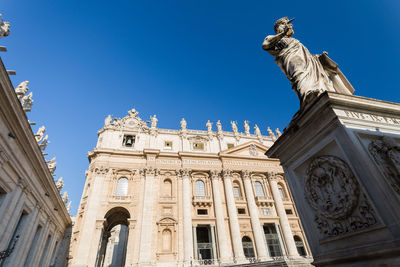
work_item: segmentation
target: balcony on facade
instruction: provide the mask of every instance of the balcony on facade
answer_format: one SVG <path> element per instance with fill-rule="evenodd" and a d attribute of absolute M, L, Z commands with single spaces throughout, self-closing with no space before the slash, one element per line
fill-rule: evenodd
<path fill-rule="evenodd" d="M 210 207 L 212 205 L 213 201 L 211 197 L 212 196 L 193 196 L 192 201 L 194 206 L 205 207 Z"/>

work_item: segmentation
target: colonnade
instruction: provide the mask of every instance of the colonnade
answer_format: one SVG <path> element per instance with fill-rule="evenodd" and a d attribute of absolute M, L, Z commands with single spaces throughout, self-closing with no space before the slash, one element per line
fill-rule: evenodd
<path fill-rule="evenodd" d="M 62 240 L 62 234 L 58 231 L 54 222 L 47 215 L 47 220 L 41 223 L 41 219 L 43 210 L 38 203 L 34 205 L 29 209 L 27 208 L 29 200 L 28 197 L 29 191 L 26 186 L 24 180 L 20 179 L 13 190 L 5 195 L 0 207 L 1 220 L 0 227 L 0 251 L 10 250 L 11 252 L 7 257 L 0 261 L 0 266 L 22 266 L 27 264 L 30 266 L 49 266 L 51 260 L 55 260 L 54 255 L 57 249 L 57 241 Z"/>

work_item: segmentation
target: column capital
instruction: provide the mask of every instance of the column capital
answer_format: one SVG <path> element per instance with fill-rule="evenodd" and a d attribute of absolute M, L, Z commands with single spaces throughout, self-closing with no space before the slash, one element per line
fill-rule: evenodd
<path fill-rule="evenodd" d="M 210 172 L 209 170 L 210 176 L 212 180 L 217 179 L 217 180 L 220 179 L 221 171 L 222 170 L 210 170 Z"/>
<path fill-rule="evenodd" d="M 267 172 L 267 176 L 269 180 L 275 180 L 275 181 L 284 176 L 283 173 L 273 172 Z"/>
<path fill-rule="evenodd" d="M 139 173 L 143 176 L 150 175 L 158 176 L 160 174 L 160 170 L 157 168 L 155 168 L 151 166 L 147 166 L 143 167 L 140 171 L 139 169 Z"/>
<path fill-rule="evenodd" d="M 191 169 L 187 168 L 182 168 L 178 169 L 177 173 L 179 178 L 189 177 L 192 171 Z"/>
<path fill-rule="evenodd" d="M 250 179 L 251 172 L 248 170 L 242 170 L 241 173 L 242 178 L 245 179 Z"/>
<path fill-rule="evenodd" d="M 223 168 L 222 173 L 224 179 L 226 178 L 230 178 L 232 175 L 232 170 L 230 169 L 224 169 Z"/>

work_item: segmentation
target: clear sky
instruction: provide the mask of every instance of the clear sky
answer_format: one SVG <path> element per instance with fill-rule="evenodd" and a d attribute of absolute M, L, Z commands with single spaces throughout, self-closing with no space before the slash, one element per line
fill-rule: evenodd
<path fill-rule="evenodd" d="M 148 120 L 150 115 L 157 114 L 160 128 L 178 129 L 180 118 L 185 117 L 189 129 L 204 129 L 208 119 L 214 122 L 221 120 L 224 130 L 230 130 L 230 120 L 238 121 L 239 130 L 243 132 L 243 120 L 250 120 L 252 127 L 256 122 L 264 135 L 268 126 L 283 129 L 299 107 L 299 102 L 288 81 L 270 55 L 260 47 L 266 35 L 273 34 L 273 23 L 282 16 L 295 17 L 294 25 L 295 35 L 314 55 L 327 51 L 354 87 L 357 95 L 396 102 L 400 102 L 399 80 L 400 72 L 400 1 L 340 1 L 190 1 L 145 1 L 39 0 L 33 1 L 1 0 L 1 12 L 5 21 L 11 21 L 11 35 L 0 40 L 0 45 L 8 47 L 8 52 L 0 54 L 6 67 L 18 73 L 11 78 L 15 87 L 23 80 L 30 80 L 29 88 L 33 91 L 34 106 L 28 117 L 38 125 L 33 127 L 35 133 L 39 126 L 45 125 L 51 142 L 46 150 L 48 159 L 57 156 L 57 177 L 64 176 L 65 186 L 73 202 L 71 213 L 75 214 L 84 185 L 84 172 L 88 167 L 87 152 L 96 147 L 97 131 L 102 128 L 106 115 L 124 117 L 129 109 L 136 108 L 143 120 Z"/>

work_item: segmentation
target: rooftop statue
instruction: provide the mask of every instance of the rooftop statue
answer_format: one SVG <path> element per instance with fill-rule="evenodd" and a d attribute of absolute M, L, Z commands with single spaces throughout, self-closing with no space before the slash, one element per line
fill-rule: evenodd
<path fill-rule="evenodd" d="M 250 135 L 250 130 L 249 121 L 245 120 L 244 123 L 245 134 L 248 135 Z"/>
<path fill-rule="evenodd" d="M 16 96 L 17 94 L 18 99 L 20 99 L 27 93 L 29 89 L 27 85 L 29 84 L 29 81 L 24 81 L 20 83 L 17 87 L 16 89 L 15 87 Z"/>
<path fill-rule="evenodd" d="M 276 137 L 272 130 L 271 130 L 269 126 L 267 127 L 267 131 L 269 135 L 272 139 L 274 142 L 276 139 Z"/>
<path fill-rule="evenodd" d="M 152 115 L 154 116 L 150 116 L 151 122 L 151 128 L 156 128 L 157 126 L 158 118 L 157 120 L 156 115 Z"/>
<path fill-rule="evenodd" d="M 275 131 L 276 132 L 276 136 L 279 137 L 282 135 L 282 134 L 279 129 L 278 127 Z"/>
<path fill-rule="evenodd" d="M 8 22 L 3 21 L 1 18 L 1 13 L 0 16 L 0 38 L 8 36 L 10 33 L 10 23 Z"/>
<path fill-rule="evenodd" d="M 25 112 L 30 112 L 33 104 L 32 93 L 31 91 L 30 94 L 23 96 L 21 102 L 22 107 Z"/>
<path fill-rule="evenodd" d="M 209 132 L 213 131 L 212 130 L 212 124 L 209 119 L 206 124 L 207 130 Z"/>
<path fill-rule="evenodd" d="M 68 195 L 69 194 L 65 191 L 62 196 L 62 199 L 65 205 L 66 205 L 69 199 Z"/>
<path fill-rule="evenodd" d="M 298 97 L 300 101 L 300 108 L 302 108 L 308 103 L 325 91 L 328 91 L 351 95 L 354 91 L 354 89 L 339 69 L 337 64 L 329 58 L 325 51 L 320 55 L 312 55 L 305 46 L 296 39 L 292 37 L 294 33 L 291 22 L 295 19 L 288 20 L 287 16 L 276 21 L 274 28 L 276 35 L 270 35 L 266 37 L 262 45 L 263 49 L 275 57 L 275 61 L 286 75 Z"/>
<path fill-rule="evenodd" d="M 222 129 L 222 125 L 219 119 L 216 124 L 217 126 L 218 132 L 222 132 L 223 130 Z"/>
<path fill-rule="evenodd" d="M 186 128 L 187 124 L 184 118 L 183 117 L 180 123 L 181 127 L 181 130 L 186 131 Z"/>
<path fill-rule="evenodd" d="M 255 133 L 255 135 L 260 136 L 261 136 L 261 133 L 259 128 L 256 123 L 254 127 Z"/>
<path fill-rule="evenodd" d="M 37 142 L 40 142 L 43 138 L 45 131 L 46 131 L 45 126 L 41 126 L 38 130 L 36 134 L 35 133 L 35 138 Z"/>
<path fill-rule="evenodd" d="M 63 177 L 61 177 L 57 180 L 56 185 L 56 187 L 58 190 L 60 192 L 64 186 Z"/>
<path fill-rule="evenodd" d="M 41 143 L 39 145 L 39 149 L 40 147 L 41 151 L 44 151 L 45 150 L 47 146 L 49 141 L 48 140 L 48 135 L 46 135 L 43 139 Z"/>
<path fill-rule="evenodd" d="M 48 163 L 48 167 L 51 174 L 54 175 L 54 173 L 56 169 L 56 159 L 54 156 Z"/>
<path fill-rule="evenodd" d="M 235 121 L 231 121 L 231 124 L 233 132 L 236 133 L 238 132 L 238 129 Z"/>
<path fill-rule="evenodd" d="M 111 124 L 112 123 L 112 119 L 111 115 L 109 115 L 105 118 L 104 125 L 105 126 L 107 126 Z"/>

